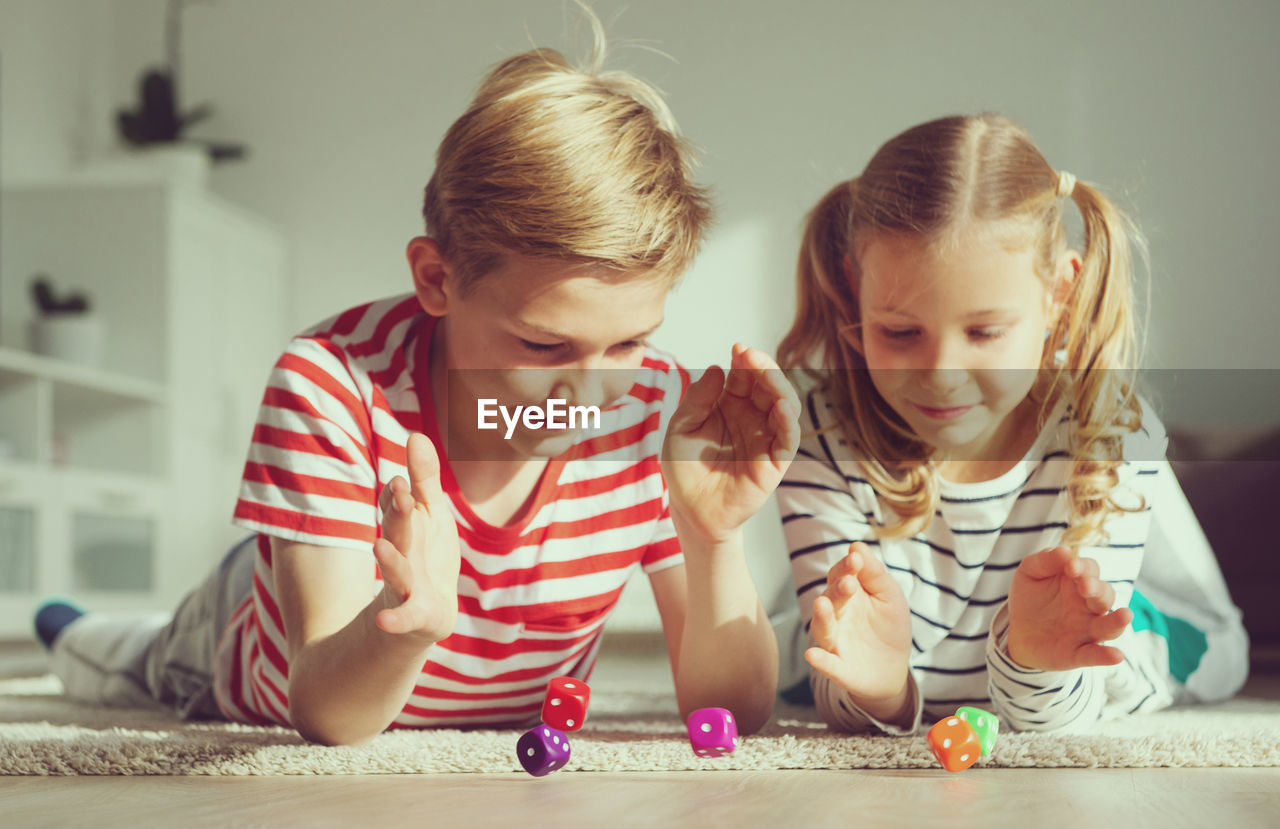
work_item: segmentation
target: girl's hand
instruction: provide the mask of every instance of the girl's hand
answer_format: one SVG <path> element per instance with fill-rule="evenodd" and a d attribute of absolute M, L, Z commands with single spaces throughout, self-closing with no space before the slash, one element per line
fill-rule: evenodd
<path fill-rule="evenodd" d="M 439 459 L 432 443 L 424 434 L 410 435 L 406 450 L 409 481 L 399 476 L 392 479 L 381 494 L 380 504 L 383 514 L 383 536 L 375 542 L 373 550 L 385 584 L 379 598 L 383 607 L 375 617 L 376 625 L 385 632 L 421 639 L 430 645 L 450 635 L 456 622 L 460 554 L 457 530 L 448 499 L 441 487 Z"/>
<path fill-rule="evenodd" d="M 713 366 L 688 388 L 670 423 L 663 444 L 661 468 L 668 487 L 673 516 L 713 545 L 723 541 L 759 509 L 781 480 L 798 447 L 800 403 L 775 361 L 761 352 L 736 343 L 727 379 L 720 368 Z"/>
<path fill-rule="evenodd" d="M 1009 655 L 1016 663 L 1032 670 L 1059 671 L 1091 666 L 1115 665 L 1123 661 L 1123 654 L 1118 648 L 1099 644 L 1118 637 L 1132 621 L 1133 613 L 1127 608 L 1110 611 L 1115 595 L 1112 587 L 1098 578 L 1099 569 L 1096 561 L 1078 556 L 1068 548 L 1058 547 L 1037 552 L 1023 560 L 1016 571 L 1010 591 L 1008 647 Z"/>
<path fill-rule="evenodd" d="M 849 553 L 829 570 L 826 591 L 815 600 L 810 634 L 816 646 L 808 649 L 804 655 L 810 665 L 840 685 L 870 713 L 880 703 L 901 699 L 906 690 L 912 637 L 909 608 L 904 594 L 877 556 L 862 542 L 850 544 Z"/>

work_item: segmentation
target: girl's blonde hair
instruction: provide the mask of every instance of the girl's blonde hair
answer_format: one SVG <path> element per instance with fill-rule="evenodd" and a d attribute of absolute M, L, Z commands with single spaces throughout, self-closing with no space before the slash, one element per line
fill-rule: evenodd
<path fill-rule="evenodd" d="M 427 229 L 457 273 L 465 292 L 509 254 L 560 259 L 571 263 L 604 265 L 622 271 L 647 270 L 674 282 L 687 268 L 698 251 L 712 212 L 706 192 L 691 180 L 691 154 L 659 92 L 627 73 L 602 70 L 606 44 L 603 27 L 589 9 L 584 9 L 595 34 L 595 46 L 584 67 L 573 67 L 557 50 L 537 49 L 506 59 L 486 77 L 469 108 L 449 129 L 437 151 L 435 171 L 425 189 L 423 213 Z"/>
<path fill-rule="evenodd" d="M 1126 509 L 1112 500 L 1124 436 L 1141 428 L 1141 408 L 1133 389 L 1137 350 L 1131 246 L 1142 242 L 1125 216 L 1093 186 L 1061 175 L 1047 162 L 1024 129 L 1003 116 L 950 116 L 913 127 L 882 145 L 860 176 L 833 188 L 809 214 L 798 264 L 798 308 L 794 323 L 779 347 L 779 362 L 786 369 L 804 369 L 818 381 L 838 416 L 842 434 L 870 482 L 890 503 L 899 519 L 878 530 L 880 537 L 906 537 L 922 531 L 933 517 L 939 500 L 939 481 L 931 460 L 935 448 L 923 443 L 877 392 L 860 349 L 859 256 L 876 236 L 919 237 L 939 245 L 973 225 L 998 226 L 1033 247 L 1037 272 L 1051 291 L 1056 265 L 1067 244 L 1059 191 L 1062 184 L 1084 218 L 1083 261 L 1046 344 L 1033 394 L 1040 404 L 1041 423 L 1064 395 L 1073 406 L 1069 492 L 1071 519 L 1062 543 L 1071 546 L 1107 538 L 1103 525 L 1110 514 Z M 1065 360 L 1054 358 L 1065 347 Z"/>

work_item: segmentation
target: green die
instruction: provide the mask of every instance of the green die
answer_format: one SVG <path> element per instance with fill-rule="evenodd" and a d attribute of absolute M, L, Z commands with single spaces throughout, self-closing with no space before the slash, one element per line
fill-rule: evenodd
<path fill-rule="evenodd" d="M 990 756 L 995 744 L 999 727 L 999 721 L 996 716 L 982 709 L 968 706 L 958 708 L 955 715 L 969 723 L 977 735 L 981 746 L 981 755 L 985 757 Z"/>

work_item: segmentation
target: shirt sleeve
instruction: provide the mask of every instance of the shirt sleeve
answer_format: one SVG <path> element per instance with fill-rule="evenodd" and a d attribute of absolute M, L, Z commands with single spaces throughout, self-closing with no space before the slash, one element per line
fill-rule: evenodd
<path fill-rule="evenodd" d="M 1081 731 L 1130 702 L 1138 687 L 1162 697 L 1168 705 L 1168 690 L 1160 688 L 1163 678 L 1139 667 L 1150 663 L 1143 651 L 1150 649 L 1129 628 L 1111 643 L 1125 653 L 1126 660 L 1117 666 L 1096 666 L 1064 671 L 1036 671 L 1018 665 L 1008 654 L 1009 619 L 1007 602 L 993 618 L 987 644 L 988 690 L 997 714 L 1014 730 Z M 1115 594 L 1112 610 L 1129 606 L 1152 528 L 1153 506 L 1161 490 L 1163 477 L 1171 475 L 1164 453 L 1167 440 L 1157 420 L 1144 411 L 1144 428 L 1126 440 L 1117 485 L 1110 495 L 1117 505 L 1129 510 L 1111 516 L 1105 526 L 1108 536 L 1104 543 L 1080 548 L 1078 555 L 1098 561 L 1100 578 L 1112 586 Z"/>
<path fill-rule="evenodd" d="M 818 431 L 811 397 L 803 428 L 813 433 L 802 441 L 797 456 L 788 469 L 777 491 L 777 499 L 792 571 L 803 629 L 808 633 L 813 613 L 813 601 L 825 591 L 827 574 L 831 567 L 845 555 L 851 542 L 862 541 L 875 550 L 880 545 L 871 528 L 871 517 L 860 506 L 851 486 L 869 486 L 846 478 L 830 452 L 827 437 Z M 910 726 L 884 722 L 871 717 L 851 700 L 846 691 L 823 674 L 810 668 L 810 682 L 819 714 L 830 727 L 849 732 L 874 731 L 897 735 L 913 733 L 919 726 L 922 715 L 922 700 L 913 675 L 908 679 L 914 712 Z"/>
<path fill-rule="evenodd" d="M 366 551 L 377 537 L 377 475 L 369 451 L 372 432 L 371 418 L 358 378 L 354 376 L 344 353 L 331 343 L 313 338 L 295 338 L 271 371 L 253 433 L 233 519 L 238 526 L 293 541 Z"/>

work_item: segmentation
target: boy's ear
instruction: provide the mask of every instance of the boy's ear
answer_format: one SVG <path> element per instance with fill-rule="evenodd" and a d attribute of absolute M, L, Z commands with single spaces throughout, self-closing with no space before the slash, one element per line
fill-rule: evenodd
<path fill-rule="evenodd" d="M 448 311 L 450 289 L 452 288 L 452 273 L 450 265 L 444 258 L 436 241 L 427 236 L 414 237 L 408 244 L 406 254 L 413 276 L 415 292 L 424 311 L 433 316 L 445 316 Z"/>

